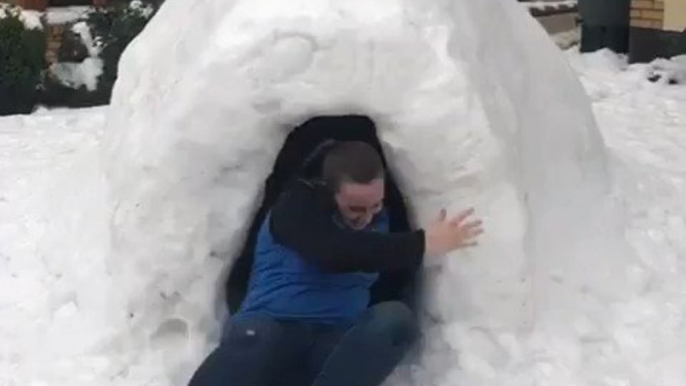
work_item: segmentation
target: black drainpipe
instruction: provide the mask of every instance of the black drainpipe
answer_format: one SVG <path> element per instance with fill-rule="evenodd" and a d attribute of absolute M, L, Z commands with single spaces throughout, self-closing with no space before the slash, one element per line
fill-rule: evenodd
<path fill-rule="evenodd" d="M 607 48 L 618 53 L 627 53 L 629 49 L 630 13 L 631 4 L 630 0 L 579 0 L 579 7 L 581 27 L 581 52 L 592 52 L 600 49 Z"/>

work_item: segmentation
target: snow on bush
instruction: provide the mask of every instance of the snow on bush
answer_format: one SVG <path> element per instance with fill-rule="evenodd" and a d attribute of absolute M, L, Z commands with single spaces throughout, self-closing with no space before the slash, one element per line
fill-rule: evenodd
<path fill-rule="evenodd" d="M 61 83 L 72 88 L 77 89 L 84 87 L 89 91 L 95 91 L 97 88 L 97 83 L 98 77 L 102 74 L 103 66 L 102 59 L 90 57 L 79 63 L 56 63 L 51 66 L 51 72 L 59 79 Z"/>
<path fill-rule="evenodd" d="M 80 20 L 71 26 L 71 30 L 79 37 L 81 42 L 88 52 L 89 56 L 80 62 L 60 62 L 53 65 L 51 69 L 52 74 L 64 85 L 77 89 L 84 87 L 89 91 L 95 91 L 101 82 L 103 88 L 110 90 L 117 76 L 117 69 L 120 56 L 125 48 L 140 32 L 154 14 L 155 7 L 137 0 L 133 0 L 125 5 L 115 5 L 95 8 L 84 14 Z"/>
<path fill-rule="evenodd" d="M 43 30 L 43 25 L 41 18 L 42 14 L 40 12 L 28 10 L 25 10 L 17 6 L 1 2 L 0 3 L 0 18 L 4 18 L 11 12 L 17 13 L 20 19 L 28 30 Z"/>
<path fill-rule="evenodd" d="M 81 21 L 74 24 L 70 29 L 79 36 L 82 43 L 87 49 L 89 56 L 82 61 L 77 63 L 73 62 L 60 62 L 54 63 L 51 67 L 52 74 L 63 84 L 72 88 L 78 89 L 85 86 L 88 91 L 96 91 L 99 77 L 103 74 L 103 60 L 99 58 L 100 48 L 91 34 L 91 30 L 85 21 Z"/>
<path fill-rule="evenodd" d="M 154 14 L 155 10 L 155 6 L 150 3 L 146 3 L 141 0 L 132 0 L 129 4 L 129 8 L 133 11 L 137 12 L 142 16 L 149 19 Z"/>

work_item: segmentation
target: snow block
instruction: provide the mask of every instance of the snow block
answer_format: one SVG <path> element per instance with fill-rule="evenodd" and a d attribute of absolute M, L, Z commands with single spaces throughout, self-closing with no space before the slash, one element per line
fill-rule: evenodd
<path fill-rule="evenodd" d="M 365 0 L 273 0 L 168 0 L 146 29 L 129 47 L 122 58 L 104 145 L 112 209 L 110 273 L 123 286 L 112 312 L 113 323 L 124 335 L 119 343 L 141 354 L 128 366 L 127 381 L 167 377 L 181 386 L 217 338 L 220 319 L 224 316 L 223 281 L 244 243 L 250 223 L 262 198 L 264 184 L 291 129 L 315 116 L 359 114 L 373 119 L 389 166 L 408 201 L 409 216 L 415 227 L 428 223 L 444 206 L 452 213 L 474 205 L 488 230 L 479 247 L 426 263 L 428 288 L 425 308 L 428 343 L 424 356 L 430 359 L 435 341 L 458 353 L 471 349 L 462 332 L 493 335 L 541 328 L 570 329 L 576 317 L 600 310 L 582 309 L 580 298 L 591 290 L 599 296 L 613 296 L 618 291 L 607 278 L 621 266 L 623 246 L 609 192 L 603 143 L 581 85 L 543 29 L 516 2 L 489 0 L 431 0 L 370 2 Z M 455 364 L 441 361 L 425 365 L 435 377 L 447 376 Z M 165 374 L 154 372 L 155 348 L 167 347 Z"/>

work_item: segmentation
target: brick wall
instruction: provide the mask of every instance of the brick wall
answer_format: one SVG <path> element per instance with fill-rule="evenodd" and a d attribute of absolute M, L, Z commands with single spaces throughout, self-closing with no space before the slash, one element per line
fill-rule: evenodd
<path fill-rule="evenodd" d="M 18 5 L 25 9 L 44 11 L 50 2 L 47 0 L 3 0 L 13 4 Z M 109 0 L 92 0 L 92 4 L 96 6 L 102 6 L 107 4 Z"/>
<path fill-rule="evenodd" d="M 50 65 L 57 62 L 57 54 L 62 44 L 62 39 L 65 28 L 64 25 L 48 25 L 47 28 L 47 38 L 46 59 Z"/>
<path fill-rule="evenodd" d="M 45 9 L 47 5 L 47 0 L 9 0 L 9 2 L 13 4 L 18 5 L 25 9 L 37 10 L 41 11 L 45 10 Z"/>
<path fill-rule="evenodd" d="M 664 0 L 632 0 L 631 17 L 631 26 L 634 27 L 656 29 L 662 29 L 664 22 Z"/>

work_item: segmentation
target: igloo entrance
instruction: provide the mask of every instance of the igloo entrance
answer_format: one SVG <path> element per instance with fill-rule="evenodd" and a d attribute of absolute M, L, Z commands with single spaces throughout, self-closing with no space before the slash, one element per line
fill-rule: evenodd
<path fill-rule="evenodd" d="M 293 129 L 287 138 L 276 159 L 271 173 L 265 182 L 263 199 L 250 225 L 248 235 L 238 257 L 232 267 L 225 287 L 228 306 L 231 313 L 236 311 L 245 297 L 253 256 L 257 233 L 262 222 L 288 181 L 299 171 L 308 156 L 321 144 L 326 140 L 361 141 L 369 143 L 383 155 L 383 151 L 377 135 L 375 123 L 368 116 L 354 115 L 320 116 L 311 118 Z M 410 229 L 404 198 L 389 170 L 386 182 L 386 195 L 385 204 L 389 211 L 391 231 L 402 231 Z M 402 298 L 401 289 L 403 284 L 417 279 L 412 271 L 398 271 L 382 275 L 372 290 L 372 304 L 381 301 Z"/>

